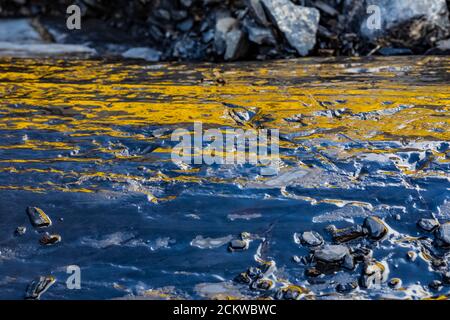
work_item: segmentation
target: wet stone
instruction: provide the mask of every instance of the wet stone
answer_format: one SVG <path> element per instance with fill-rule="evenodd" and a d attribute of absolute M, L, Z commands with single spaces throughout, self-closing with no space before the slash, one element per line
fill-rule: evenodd
<path fill-rule="evenodd" d="M 322 274 L 322 272 L 316 268 L 314 267 L 312 267 L 305 270 L 305 275 L 308 277 L 317 277 Z"/>
<path fill-rule="evenodd" d="M 439 228 L 439 223 L 437 220 L 433 219 L 427 219 L 423 218 L 419 220 L 417 224 L 421 229 L 427 232 L 431 232 L 435 230 L 438 226 Z"/>
<path fill-rule="evenodd" d="M 352 281 L 352 282 L 343 283 L 339 283 L 336 287 L 336 291 L 340 293 L 348 293 L 358 288 L 358 284 L 356 281 Z"/>
<path fill-rule="evenodd" d="M 52 225 L 52 223 L 51 219 L 47 216 L 43 210 L 37 207 L 27 207 L 26 211 L 32 225 L 37 228 L 41 228 L 48 227 Z"/>
<path fill-rule="evenodd" d="M 294 285 L 290 285 L 290 286 L 283 288 L 282 288 L 277 292 L 276 297 L 279 300 L 299 300 L 306 295 L 310 293 L 309 290 L 303 287 Z"/>
<path fill-rule="evenodd" d="M 303 232 L 299 237 L 301 244 L 314 247 L 322 245 L 324 242 L 323 238 L 322 237 L 318 232 L 314 231 L 306 231 L 308 232 Z"/>
<path fill-rule="evenodd" d="M 327 245 L 320 249 L 315 251 L 314 254 L 314 258 L 319 261 L 326 263 L 341 263 L 348 254 L 349 256 L 349 250 L 346 246 L 340 245 Z"/>
<path fill-rule="evenodd" d="M 401 288 L 402 284 L 402 280 L 398 278 L 393 278 L 389 281 L 388 285 L 390 285 L 388 286 L 394 289 L 398 289 Z"/>
<path fill-rule="evenodd" d="M 230 241 L 228 248 L 228 250 L 232 252 L 235 251 L 242 251 L 248 249 L 249 246 L 250 236 L 251 235 L 246 232 L 242 232 L 240 236 L 240 239 L 234 239 Z"/>
<path fill-rule="evenodd" d="M 375 240 L 379 240 L 383 238 L 388 232 L 388 230 L 386 226 L 382 220 L 376 217 L 369 217 L 365 219 L 363 226 L 368 232 L 369 237 Z"/>
<path fill-rule="evenodd" d="M 275 284 L 272 280 L 264 278 L 261 278 L 256 280 L 251 284 L 251 288 L 255 290 L 270 290 L 274 288 L 275 286 Z"/>
<path fill-rule="evenodd" d="M 413 262 L 417 259 L 417 253 L 413 251 L 408 251 L 407 254 L 408 259 Z"/>
<path fill-rule="evenodd" d="M 342 264 L 342 267 L 349 270 L 353 270 L 355 267 L 355 263 L 354 259 L 352 255 L 346 255 Z"/>
<path fill-rule="evenodd" d="M 45 233 L 41 238 L 39 242 L 43 245 L 53 245 L 60 242 L 61 240 L 61 236 L 56 234 L 53 234 Z"/>
<path fill-rule="evenodd" d="M 430 289 L 435 290 L 433 291 L 438 291 L 442 290 L 443 286 L 443 283 L 442 282 L 438 280 L 436 280 L 432 281 L 429 285 Z"/>
<path fill-rule="evenodd" d="M 160 60 L 161 58 L 161 52 L 158 51 L 154 49 L 146 47 L 135 47 L 137 48 L 132 48 L 122 53 L 123 58 L 137 59 L 141 59 L 152 62 L 156 62 Z"/>
<path fill-rule="evenodd" d="M 26 294 L 26 299 L 35 300 L 36 300 L 40 299 L 41 295 L 47 291 L 56 281 L 56 279 L 52 276 L 42 276 L 35 280 L 28 286 Z"/>
<path fill-rule="evenodd" d="M 327 227 L 327 231 L 330 233 L 333 238 L 333 241 L 337 243 L 345 243 L 359 238 L 365 236 L 365 232 L 361 226 L 354 226 L 347 228 L 342 229 L 338 229 L 334 226 L 333 225 Z"/>
<path fill-rule="evenodd" d="M 16 236 L 21 236 L 25 234 L 27 230 L 28 229 L 24 226 L 20 226 L 16 228 L 15 233 Z"/>
<path fill-rule="evenodd" d="M 443 284 L 448 285 L 450 285 L 450 272 L 447 272 L 442 275 L 442 280 Z"/>
<path fill-rule="evenodd" d="M 435 231 L 435 235 L 437 242 L 438 246 L 445 247 L 450 247 L 450 221 L 439 226 L 437 230 Z"/>
<path fill-rule="evenodd" d="M 389 274 L 389 269 L 386 263 L 379 262 L 374 260 L 367 262 L 364 266 L 361 278 L 360 279 L 361 287 L 369 289 L 387 281 L 387 278 Z"/>

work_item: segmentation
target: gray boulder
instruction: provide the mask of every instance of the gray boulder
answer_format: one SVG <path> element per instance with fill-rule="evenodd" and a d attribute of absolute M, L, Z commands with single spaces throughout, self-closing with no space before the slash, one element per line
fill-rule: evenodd
<path fill-rule="evenodd" d="M 316 43 L 316 35 L 320 18 L 320 14 L 317 9 L 300 6 L 294 4 L 288 0 L 261 0 L 272 21 L 284 36 L 291 46 L 296 49 L 300 55 L 305 56 L 313 49 Z"/>

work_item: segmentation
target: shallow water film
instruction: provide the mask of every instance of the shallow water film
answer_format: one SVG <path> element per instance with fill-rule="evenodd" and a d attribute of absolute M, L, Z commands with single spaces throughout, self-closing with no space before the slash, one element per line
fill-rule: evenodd
<path fill-rule="evenodd" d="M 450 58 L 446 57 L 389 58 L 326 60 L 309 59 L 273 62 L 228 64 L 145 64 L 90 60 L 0 59 L 0 299 L 22 299 L 33 290 L 44 299 L 110 299 L 114 298 L 189 299 L 445 299 L 449 296 L 450 196 Z M 261 175 L 259 165 L 228 165 L 187 164 L 171 160 L 173 130 L 183 128 L 191 131 L 198 120 L 206 128 L 279 129 L 280 171 L 275 175 Z M 68 266 L 79 267 L 79 288 L 70 288 Z"/>

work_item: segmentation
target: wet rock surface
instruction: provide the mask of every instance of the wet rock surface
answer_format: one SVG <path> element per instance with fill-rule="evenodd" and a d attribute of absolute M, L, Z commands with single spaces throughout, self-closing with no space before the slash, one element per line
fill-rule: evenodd
<path fill-rule="evenodd" d="M 27 207 L 26 212 L 32 225 L 37 228 L 43 228 L 48 227 L 52 225 L 52 221 L 51 220 L 48 216 L 42 209 L 35 207 Z"/>
<path fill-rule="evenodd" d="M 434 217 L 441 227 L 449 222 L 448 163 L 448 57 L 373 57 L 369 59 L 314 59 L 217 65 L 203 64 L 176 64 L 90 60 L 0 59 L 1 122 L 0 195 L 2 223 L 0 227 L 0 298 L 23 299 L 26 286 L 41 275 L 53 275 L 61 285 L 53 285 L 41 299 L 139 299 L 211 298 L 267 299 L 432 299 L 449 295 L 448 248 L 439 242 L 445 239 L 445 230 L 426 232 L 416 222 Z M 192 133 L 192 119 L 205 119 L 205 127 L 221 129 L 280 128 L 280 173 L 263 177 L 259 167 L 248 165 L 213 166 L 171 161 L 172 131 L 182 127 Z M 82 269 L 83 290 L 66 290 L 67 265 L 77 265 Z M 34 228 L 30 222 L 43 219 L 37 209 L 29 219 L 26 206 L 40 208 L 54 223 L 47 228 Z M 38 244 L 45 232 L 62 235 L 62 241 L 49 247 Z M 324 242 L 317 246 L 302 245 L 299 238 L 303 232 L 309 232 L 314 244 Z M 29 229 L 23 236 L 15 237 L 13 232 L 18 225 Z M 435 279 L 443 283 L 437 292 L 429 286 Z M 401 289 L 389 282 L 394 277 L 402 280 Z M 389 232 L 379 240 L 369 235 L 382 235 L 386 226 Z M 232 248 L 247 249 L 228 252 L 228 247 L 233 240 Z M 408 252 L 414 252 L 415 261 L 408 259 Z"/>
<path fill-rule="evenodd" d="M 435 235 L 439 245 L 443 247 L 445 247 L 450 248 L 450 221 L 439 226 L 437 230 L 435 231 Z"/>
<path fill-rule="evenodd" d="M 367 229 L 368 234 L 370 238 L 377 240 L 379 240 L 383 238 L 388 232 L 388 230 L 386 226 L 381 219 L 380 219 L 376 217 L 369 217 L 364 220 L 363 228 Z"/>

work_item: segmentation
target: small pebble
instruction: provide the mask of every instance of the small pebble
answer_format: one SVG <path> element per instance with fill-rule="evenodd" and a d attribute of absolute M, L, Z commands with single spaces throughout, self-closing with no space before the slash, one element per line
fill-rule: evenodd
<path fill-rule="evenodd" d="M 376 217 L 369 217 L 365 219 L 363 226 L 368 231 L 369 237 L 375 240 L 380 240 L 388 233 L 388 229 L 382 220 Z"/>
<path fill-rule="evenodd" d="M 393 278 L 388 282 L 390 283 L 388 283 L 390 287 L 394 289 L 398 289 L 401 288 L 402 284 L 402 280 L 399 278 Z"/>
<path fill-rule="evenodd" d="M 323 238 L 322 237 L 318 232 L 314 231 L 306 231 L 308 232 L 303 232 L 300 237 L 300 242 L 305 245 L 310 246 L 319 246 L 323 244 L 324 242 Z"/>
<path fill-rule="evenodd" d="M 413 251 L 408 251 L 407 254 L 408 259 L 413 262 L 417 259 L 417 253 Z"/>
<path fill-rule="evenodd" d="M 40 242 L 43 245 L 53 245 L 60 242 L 61 240 L 61 235 L 53 234 L 46 233 L 41 237 Z"/>
<path fill-rule="evenodd" d="M 20 226 L 16 228 L 15 233 L 16 236 L 21 236 L 25 234 L 27 230 L 28 229 L 24 226 Z"/>
<path fill-rule="evenodd" d="M 450 247 L 450 222 L 449 222 L 442 224 L 437 228 L 435 232 L 435 236 L 437 240 L 437 244 L 442 247 Z"/>
<path fill-rule="evenodd" d="M 443 283 L 442 282 L 438 280 L 433 280 L 435 281 L 432 281 L 429 285 L 430 288 L 435 291 L 439 291 L 442 290 L 443 286 Z"/>

